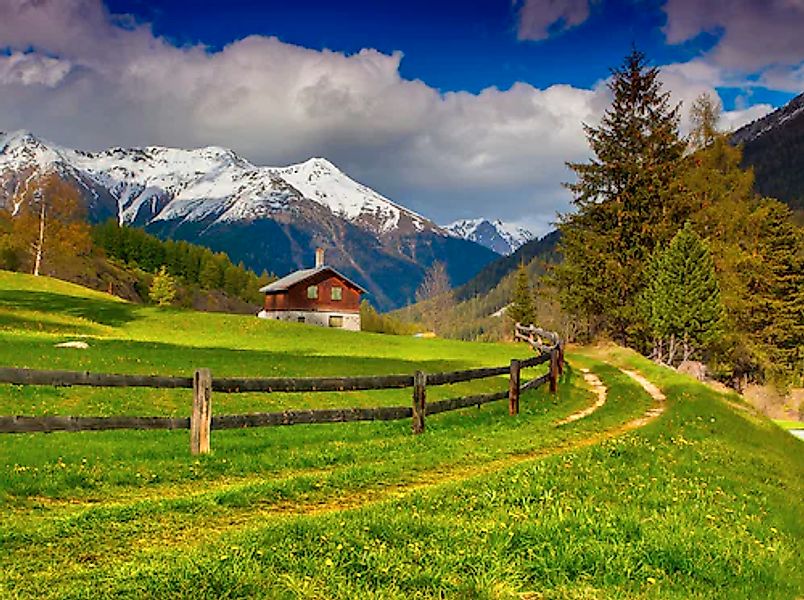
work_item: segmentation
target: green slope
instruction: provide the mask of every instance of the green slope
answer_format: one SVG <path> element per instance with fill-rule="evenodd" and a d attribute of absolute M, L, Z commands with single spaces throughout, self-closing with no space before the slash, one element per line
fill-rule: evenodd
<path fill-rule="evenodd" d="M 190 458 L 186 432 L 123 431 L 0 436 L 0 598 L 134 598 L 797 598 L 804 592 L 800 547 L 804 537 L 804 459 L 801 442 L 752 411 L 736 395 L 725 396 L 622 348 L 575 349 L 556 397 L 541 389 L 523 396 L 522 413 L 514 419 L 503 402 L 431 417 L 425 435 L 412 437 L 408 421 L 214 431 L 211 455 Z M 399 372 L 498 364 L 523 351 L 522 347 L 349 333 L 235 316 L 149 308 L 123 302 L 67 284 L 0 272 L 0 364 L 129 372 L 187 373 L 195 366 L 211 366 L 219 374 L 333 374 Z M 0 414 L 76 413 L 81 414 L 188 414 L 189 393 L 0 386 Z M 290 406 L 407 403 L 407 391 L 313 395 L 213 395 L 213 410 L 235 412 Z M 594 397 L 577 371 L 589 367 L 608 388 L 608 402 L 587 417 L 559 427 L 555 422 L 593 403 Z M 655 420 L 639 421 L 655 401 L 620 368 L 640 371 L 667 395 L 667 410 Z M 501 378 L 432 392 L 434 398 L 474 389 L 498 389 L 507 383 Z M 52 344 L 76 337 L 77 330 L 90 345 L 90 350 L 57 350 Z"/>

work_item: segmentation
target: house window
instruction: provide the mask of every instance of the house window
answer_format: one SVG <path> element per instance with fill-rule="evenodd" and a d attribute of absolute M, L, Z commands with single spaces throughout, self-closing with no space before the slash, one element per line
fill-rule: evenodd
<path fill-rule="evenodd" d="M 297 322 L 300 323 L 305 323 L 305 317 L 303 316 L 298 316 L 297 318 Z"/>
<path fill-rule="evenodd" d="M 314 286 L 308 286 L 307 291 L 307 295 L 308 299 L 317 299 L 318 297 L 318 286 L 312 285 Z"/>
<path fill-rule="evenodd" d="M 331 315 L 329 318 L 329 327 L 338 328 L 343 328 L 343 316 Z"/>
<path fill-rule="evenodd" d="M 334 301 L 338 301 L 342 300 L 342 291 L 343 291 L 342 287 L 338 286 L 333 286 L 331 289 L 331 299 Z"/>

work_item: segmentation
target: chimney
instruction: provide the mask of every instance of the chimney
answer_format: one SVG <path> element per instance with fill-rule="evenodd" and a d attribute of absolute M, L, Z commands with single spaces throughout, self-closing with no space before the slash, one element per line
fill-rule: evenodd
<path fill-rule="evenodd" d="M 324 249 L 322 248 L 317 248 L 315 254 L 315 264 L 316 268 L 321 267 L 324 265 Z"/>

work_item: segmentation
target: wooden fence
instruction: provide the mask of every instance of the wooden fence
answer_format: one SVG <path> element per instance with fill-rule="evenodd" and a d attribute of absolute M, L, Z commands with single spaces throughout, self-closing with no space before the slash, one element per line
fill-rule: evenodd
<path fill-rule="evenodd" d="M 15 433 L 131 429 L 190 429 L 190 445 L 192 454 L 207 453 L 210 448 L 210 430 L 234 428 L 359 421 L 412 419 L 412 430 L 415 435 L 424 432 L 426 416 L 483 404 L 509 397 L 509 414 L 518 415 L 520 392 L 549 382 L 551 393 L 557 390 L 557 379 L 563 368 L 563 358 L 559 344 L 549 351 L 525 360 L 513 360 L 506 366 L 427 374 L 421 371 L 408 375 L 308 378 L 213 378 L 209 369 L 197 369 L 192 377 L 90 373 L 90 372 L 0 368 L 0 383 L 29 385 L 172 388 L 193 389 L 193 403 L 191 417 L 135 417 L 123 416 L 101 417 L 66 416 L 0 416 L 0 433 Z M 259 392 L 324 392 L 391 389 L 413 387 L 412 406 L 294 410 L 280 412 L 232 415 L 212 415 L 211 392 L 234 393 Z M 426 403 L 426 386 L 450 384 L 504 375 L 510 376 L 508 390 L 493 393 L 462 397 Z M 521 368 L 533 367 L 548 362 L 549 372 L 524 384 L 519 381 Z"/>

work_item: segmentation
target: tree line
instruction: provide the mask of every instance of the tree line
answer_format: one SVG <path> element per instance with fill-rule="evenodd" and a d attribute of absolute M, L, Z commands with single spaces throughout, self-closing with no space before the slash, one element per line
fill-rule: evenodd
<path fill-rule="evenodd" d="M 121 266 L 141 280 L 138 292 L 147 299 L 154 292 L 153 301 L 165 305 L 175 302 L 180 288 L 186 293 L 195 290 L 224 292 L 228 296 L 252 304 L 260 304 L 263 298 L 258 289 L 277 278 L 266 272 L 258 275 L 240 263 L 235 265 L 226 254 L 184 241 L 162 240 L 138 228 L 120 226 L 114 219 L 92 227 L 87 220 L 86 208 L 77 189 L 54 172 L 29 179 L 11 199 L 12 210 L 0 209 L 0 268 L 59 277 L 99 268 L 99 261 L 108 261 Z"/>
<path fill-rule="evenodd" d="M 220 290 L 233 297 L 239 298 L 253 304 L 260 304 L 263 298 L 258 289 L 277 278 L 265 271 L 259 276 L 241 263 L 235 265 L 224 252 L 214 252 L 205 247 L 183 241 L 161 240 L 139 228 L 118 225 L 116 221 L 110 220 L 92 228 L 92 239 L 96 246 L 103 249 L 107 256 L 152 274 L 159 274 L 160 270 L 183 283 L 198 286 L 204 290 Z"/>
<path fill-rule="evenodd" d="M 670 365 L 689 358 L 706 361 L 721 378 L 730 380 L 738 387 L 747 380 L 801 382 L 804 338 L 804 237 L 787 205 L 755 193 L 753 172 L 741 168 L 742 154 L 718 128 L 720 104 L 708 96 L 699 97 L 689 111 L 693 130 L 686 139 L 679 133 L 680 105 L 672 106 L 660 82 L 658 69 L 649 66 L 644 55 L 634 50 L 619 68 L 613 70 L 609 85 L 613 100 L 598 126 L 585 126 L 592 157 L 587 163 L 568 163 L 577 179 L 565 186 L 573 193 L 574 212 L 560 216 L 562 260 L 553 270 L 550 280 L 564 311 L 581 325 L 581 337 L 607 336 Z"/>

